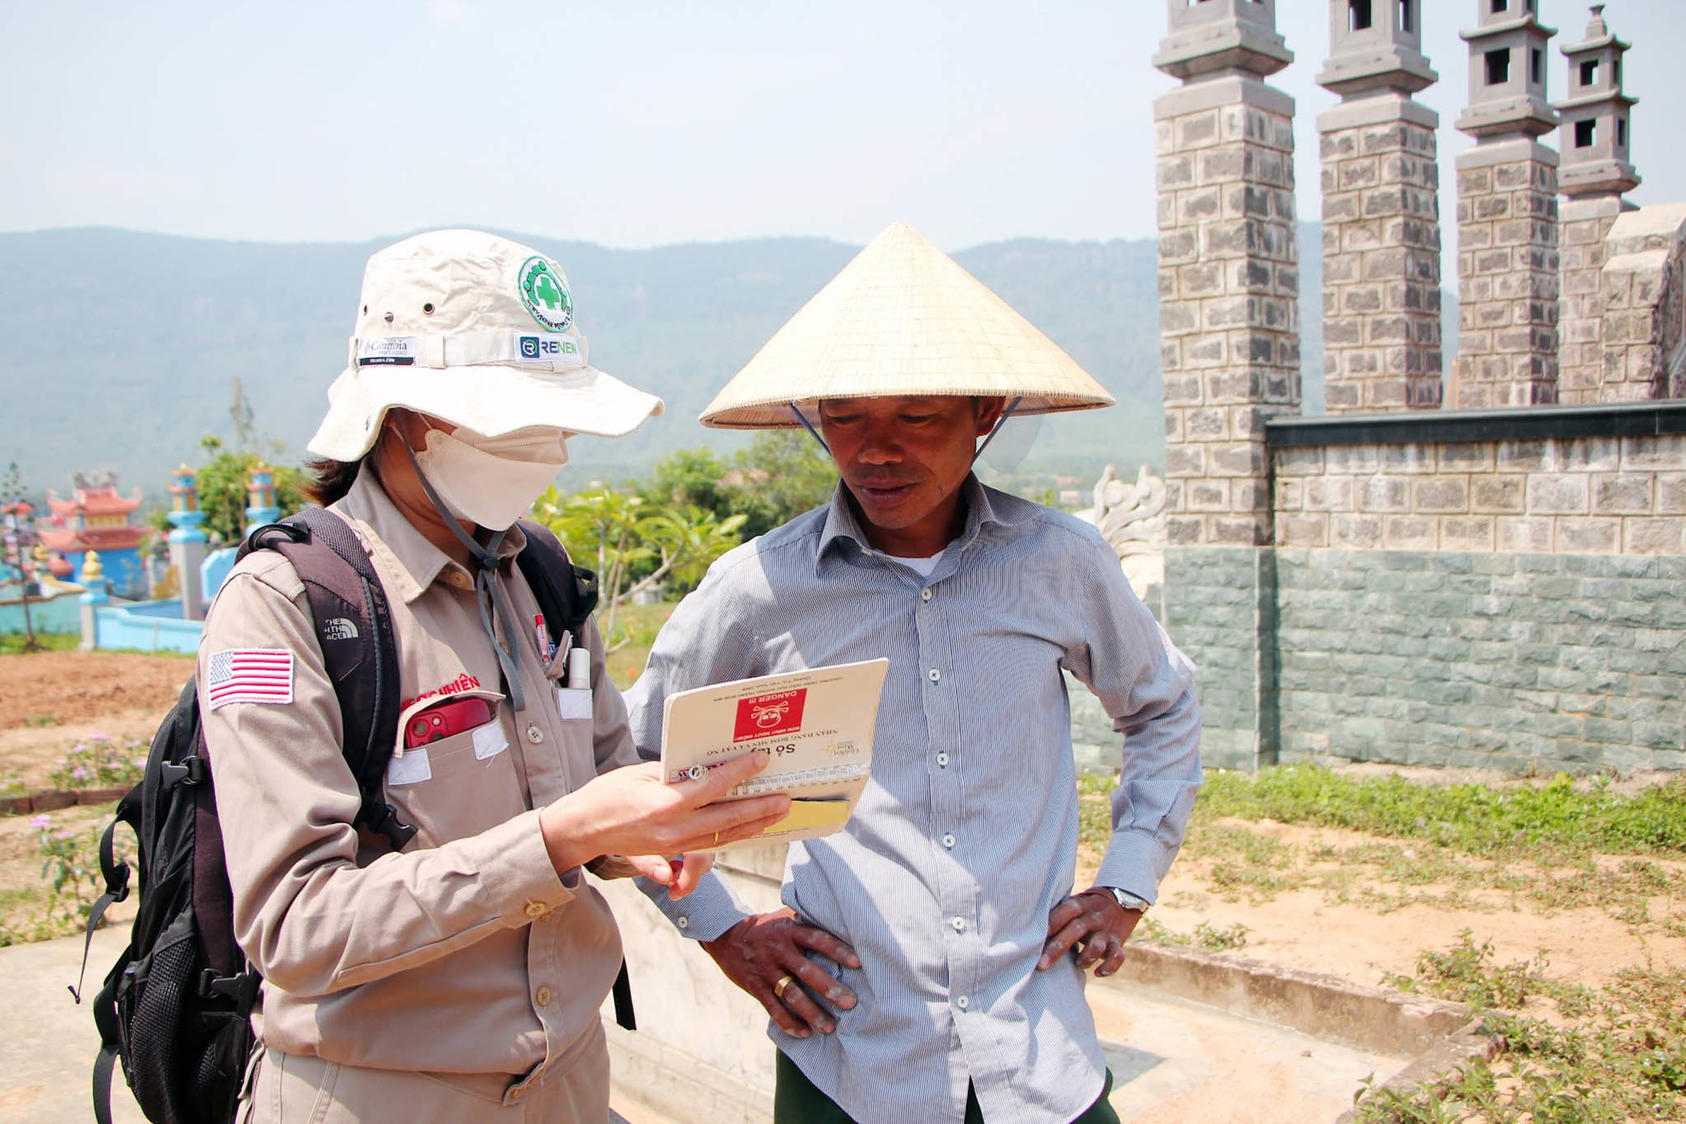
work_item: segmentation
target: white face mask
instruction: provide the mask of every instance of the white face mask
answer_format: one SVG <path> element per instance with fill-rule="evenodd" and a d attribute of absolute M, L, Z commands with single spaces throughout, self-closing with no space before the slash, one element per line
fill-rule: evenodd
<path fill-rule="evenodd" d="M 458 430 L 456 435 L 429 429 L 423 448 L 415 452 L 416 462 L 429 483 L 454 516 L 492 530 L 502 530 L 513 524 L 548 487 L 568 459 L 564 436 L 554 430 L 526 430 L 495 438 L 487 438 L 468 430 Z"/>

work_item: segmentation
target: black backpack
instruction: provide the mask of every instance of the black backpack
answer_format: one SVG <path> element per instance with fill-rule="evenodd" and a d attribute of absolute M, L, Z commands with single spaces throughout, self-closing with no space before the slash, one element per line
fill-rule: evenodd
<path fill-rule="evenodd" d="M 234 941 L 232 903 L 195 683 L 191 678 L 154 737 L 142 781 L 123 797 L 99 848 L 106 888 L 90 912 L 84 949 L 109 905 L 128 896 L 130 867 L 115 861 L 112 838 L 118 823 L 128 823 L 138 839 L 139 908 L 129 941 L 92 1004 L 102 1046 L 94 1066 L 93 1097 L 97 1124 L 110 1124 L 110 1081 L 117 1060 L 145 1116 L 160 1124 L 206 1124 L 232 1120 L 254 1038 L 248 1019 L 262 980 Z M 385 836 L 400 850 L 415 833 L 383 799 L 382 786 L 399 714 L 398 655 L 384 591 L 360 542 L 343 519 L 315 507 L 251 532 L 238 556 L 256 549 L 276 549 L 291 562 L 303 583 L 342 714 L 345 757 L 363 793 L 357 824 Z M 534 523 L 521 521 L 529 545 L 516 557 L 557 643 L 565 630 L 577 636 L 599 597 L 594 573 L 572 565 L 554 534 Z M 624 964 L 615 988 L 617 1018 L 630 1025 L 630 998 Z"/>

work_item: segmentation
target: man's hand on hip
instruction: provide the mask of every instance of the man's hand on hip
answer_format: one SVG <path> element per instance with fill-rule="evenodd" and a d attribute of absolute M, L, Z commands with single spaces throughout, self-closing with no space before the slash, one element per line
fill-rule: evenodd
<path fill-rule="evenodd" d="M 815 952 L 845 967 L 860 968 L 860 961 L 853 949 L 827 931 L 800 921 L 792 909 L 786 908 L 745 918 L 715 940 L 701 943 L 731 981 L 761 1002 L 781 1029 L 795 1037 L 809 1037 L 814 1030 L 830 1034 L 835 1028 L 834 1018 L 813 998 L 816 994 L 837 1009 L 848 1010 L 856 1005 L 856 995 L 805 954 Z"/>
<path fill-rule="evenodd" d="M 1105 887 L 1093 887 L 1065 899 L 1050 912 L 1047 937 L 1037 970 L 1049 969 L 1069 950 L 1076 949 L 1079 969 L 1085 971 L 1097 965 L 1096 976 L 1110 976 L 1122 965 L 1125 955 L 1125 944 L 1143 913 L 1125 909 Z"/>

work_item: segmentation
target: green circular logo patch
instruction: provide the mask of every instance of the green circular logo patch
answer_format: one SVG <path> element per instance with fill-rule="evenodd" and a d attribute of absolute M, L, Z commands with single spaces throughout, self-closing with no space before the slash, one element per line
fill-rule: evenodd
<path fill-rule="evenodd" d="M 527 259 L 521 267 L 518 284 L 521 300 L 534 319 L 547 330 L 558 332 L 566 331 L 572 323 L 573 308 L 570 296 L 559 271 L 543 257 L 535 255 Z"/>

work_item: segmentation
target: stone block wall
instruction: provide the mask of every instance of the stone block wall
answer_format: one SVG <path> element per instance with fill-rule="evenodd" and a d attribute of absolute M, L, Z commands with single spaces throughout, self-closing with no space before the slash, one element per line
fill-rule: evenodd
<path fill-rule="evenodd" d="M 1278 550 L 1281 760 L 1338 758 L 1436 766 L 1626 772 L 1641 769 L 1686 770 L 1686 557 L 1416 550 L 1309 549 Z"/>
<path fill-rule="evenodd" d="M 1220 77 L 1173 91 L 1155 101 L 1160 251 L 1159 283 L 1167 441 L 1167 538 L 1172 544 L 1251 545 L 1269 541 L 1271 497 L 1260 483 L 1267 471 L 1263 424 L 1272 416 L 1297 411 L 1299 399 L 1298 274 L 1293 166 L 1292 100 L 1252 78 Z"/>
<path fill-rule="evenodd" d="M 1602 303 L 1600 326 L 1602 349 L 1600 399 L 1607 402 L 1686 397 L 1686 203 L 1650 207 L 1622 214 L 1610 224 L 1600 276 Z"/>
<path fill-rule="evenodd" d="M 1605 373 L 1602 326 L 1604 306 L 1602 273 L 1606 258 L 1606 237 L 1624 206 L 1618 197 L 1571 199 L 1560 205 L 1560 292 L 1558 402 L 1565 404 L 1588 404 L 1605 400 L 1602 387 Z"/>
<path fill-rule="evenodd" d="M 1297 434 L 1272 427 L 1277 532 L 1264 611 L 1272 620 L 1249 630 L 1275 644 L 1263 663 L 1274 699 L 1245 714 L 1230 706 L 1221 684 L 1234 674 L 1219 652 L 1242 598 L 1179 607 L 1166 622 L 1177 642 L 1220 662 L 1200 678 L 1219 703 L 1209 715 L 1221 754 L 1235 760 L 1237 740 L 1254 733 L 1283 760 L 1332 758 L 1429 765 L 1584 770 L 1686 769 L 1686 410 L 1650 405 L 1626 412 L 1603 409 L 1507 414 L 1515 427 L 1582 431 L 1553 435 L 1462 439 L 1498 418 L 1401 422 L 1391 436 L 1362 443 L 1307 437 L 1321 422 L 1299 423 Z M 1210 575 L 1210 562 L 1194 565 L 1193 575 Z"/>
<path fill-rule="evenodd" d="M 1458 157 L 1458 266 L 1460 305 L 1459 353 L 1448 398 L 1455 409 L 1482 409 L 1555 403 L 1558 377 L 1558 322 L 1557 153 L 1527 139 L 1474 148 Z"/>
<path fill-rule="evenodd" d="M 1284 448 L 1277 453 L 1276 498 L 1279 543 L 1284 547 L 1389 550 L 1686 556 L 1686 435 L 1446 443 L 1426 443 Z"/>
<path fill-rule="evenodd" d="M 1319 118 L 1323 184 L 1323 326 L 1326 408 L 1329 413 L 1436 408 L 1441 404 L 1440 249 L 1436 115 L 1403 96 L 1381 95 L 1330 110 Z"/>
<path fill-rule="evenodd" d="M 1175 575 L 1176 598 L 1166 600 L 1162 623 L 1178 647 L 1195 663 L 1203 718 L 1202 756 L 1206 766 L 1249 770 L 1276 761 L 1278 741 L 1276 662 L 1278 655 L 1275 577 L 1276 550 L 1269 548 L 1167 547 L 1166 572 Z"/>

